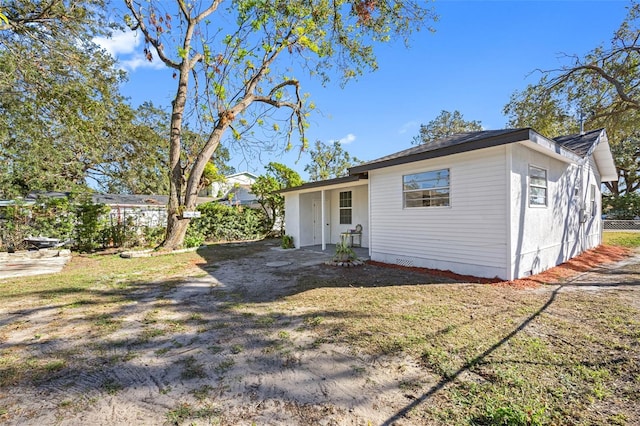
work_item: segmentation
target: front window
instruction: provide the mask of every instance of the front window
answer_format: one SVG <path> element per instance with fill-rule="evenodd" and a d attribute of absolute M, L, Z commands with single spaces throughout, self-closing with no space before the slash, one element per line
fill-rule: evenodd
<path fill-rule="evenodd" d="M 339 192 L 340 221 L 340 224 L 352 224 L 352 192 L 350 191 Z"/>
<path fill-rule="evenodd" d="M 529 206 L 547 206 L 547 170 L 533 166 L 529 166 Z"/>
<path fill-rule="evenodd" d="M 403 176 L 403 186 L 404 208 L 446 206 L 450 206 L 450 182 L 449 169 L 443 169 L 408 175 Z"/>
<path fill-rule="evenodd" d="M 594 216 L 596 215 L 596 186 L 592 184 L 590 187 L 590 205 L 591 215 Z"/>

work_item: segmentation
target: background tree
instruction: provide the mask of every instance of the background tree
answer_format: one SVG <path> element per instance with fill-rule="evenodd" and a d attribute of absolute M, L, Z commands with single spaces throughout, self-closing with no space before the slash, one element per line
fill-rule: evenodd
<path fill-rule="evenodd" d="M 481 123 L 478 121 L 466 121 L 460 112 L 456 110 L 452 113 L 443 109 L 438 116 L 425 125 L 421 123 L 419 134 L 413 139 L 412 144 L 417 145 L 429 143 L 457 133 L 483 130 Z"/>
<path fill-rule="evenodd" d="M 334 141 L 331 145 L 323 143 L 317 139 L 314 146 L 309 152 L 312 162 L 305 166 L 304 170 L 309 173 L 309 180 L 316 181 L 340 177 L 348 175 L 348 168 L 349 168 L 362 162 L 355 157 L 352 157 L 348 152 L 343 149 L 339 141 Z"/>
<path fill-rule="evenodd" d="M 173 70 L 176 81 L 176 94 L 172 103 L 169 157 L 170 181 L 167 236 L 163 244 L 166 249 L 174 249 L 182 244 L 189 220 L 181 217 L 181 211 L 194 209 L 201 176 L 207 163 L 229 130 L 232 141 L 247 150 L 256 142 L 262 147 L 277 148 L 279 141 L 284 141 L 284 147 L 291 148 L 294 135 L 299 135 L 302 146 L 306 145 L 304 134 L 307 115 L 314 107 L 301 92 L 301 82 L 292 74 L 301 69 L 327 82 L 336 68 L 344 82 L 367 70 L 376 68 L 373 45 L 398 37 L 404 38 L 434 16 L 418 0 L 337 0 L 330 2 L 299 0 L 257 1 L 253 0 L 173 2 L 124 0 L 130 14 L 124 18 L 132 29 L 142 32 L 146 41 L 145 52 L 149 60 L 157 58 Z M 207 138 L 197 149 L 198 155 L 192 165 L 183 163 L 183 124 L 197 120 L 206 130 Z"/>
<path fill-rule="evenodd" d="M 280 226 L 280 233 L 282 233 L 284 228 L 284 197 L 276 192 L 282 189 L 301 185 L 303 182 L 299 174 L 281 163 L 271 162 L 265 167 L 266 173 L 258 177 L 251 188 L 252 193 L 256 195 L 259 203 L 264 211 L 267 218 L 266 229 L 272 231 L 274 227 L 278 222 Z"/>
<path fill-rule="evenodd" d="M 640 187 L 640 177 L 638 166 L 640 159 L 640 133 L 637 127 L 640 116 L 640 32 L 639 21 L 640 7 L 637 2 L 632 2 L 627 16 L 613 36 L 609 44 L 597 47 L 583 57 L 570 56 L 571 63 L 558 70 L 545 71 L 537 84 L 529 86 L 525 91 L 514 93 L 503 111 L 509 116 L 509 127 L 532 127 L 546 136 L 551 137 L 579 132 L 581 121 L 585 129 L 606 128 L 619 176 L 618 182 L 604 183 L 611 196 L 606 197 L 610 209 L 623 210 L 627 199 L 629 208 L 633 208 L 635 197 L 631 195 Z"/>
<path fill-rule="evenodd" d="M 6 198 L 22 195 L 34 190 L 88 190 L 87 179 L 100 190 L 110 192 L 168 194 L 167 160 L 168 132 L 168 114 L 150 104 L 144 104 L 134 111 L 120 94 L 120 85 L 125 79 L 124 72 L 116 68 L 113 59 L 93 42 L 94 37 L 108 35 L 110 30 L 103 0 L 77 1 L 73 0 L 21 1 L 4 2 L 1 8 L 7 19 L 0 21 L 0 196 Z"/>
<path fill-rule="evenodd" d="M 12 1 L 4 3 L 2 9 L 7 19 L 0 27 L 0 161 L 3 165 L 3 196 L 12 195 L 34 189 L 70 189 L 74 186 L 83 187 L 87 164 L 92 162 L 99 147 L 108 141 L 101 136 L 108 127 L 118 122 L 120 112 L 117 107 L 122 101 L 118 93 L 118 85 L 124 75 L 113 67 L 113 61 L 91 41 L 94 36 L 108 34 L 109 27 L 104 25 L 104 5 L 102 1 L 52 1 Z"/>

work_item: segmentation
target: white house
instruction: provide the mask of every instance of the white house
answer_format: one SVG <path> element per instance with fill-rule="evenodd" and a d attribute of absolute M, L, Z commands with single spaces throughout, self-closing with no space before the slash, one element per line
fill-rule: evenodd
<path fill-rule="evenodd" d="M 225 176 L 225 182 L 215 182 L 207 189 L 208 195 L 216 198 L 223 203 L 229 205 L 240 205 L 252 207 L 259 207 L 256 196 L 251 191 L 251 187 L 255 182 L 258 176 L 247 171 L 243 172 Z"/>
<path fill-rule="evenodd" d="M 293 236 L 296 247 L 340 242 L 342 233 L 362 225 L 362 247 L 368 247 L 371 260 L 401 265 L 432 268 L 483 277 L 497 277 L 510 280 L 541 272 L 601 243 L 601 182 L 617 180 L 617 174 L 605 131 L 601 129 L 581 134 L 549 139 L 529 128 L 494 130 L 457 134 L 432 143 L 418 146 L 351 168 L 347 177 L 312 183 L 284 190 L 287 234 Z"/>

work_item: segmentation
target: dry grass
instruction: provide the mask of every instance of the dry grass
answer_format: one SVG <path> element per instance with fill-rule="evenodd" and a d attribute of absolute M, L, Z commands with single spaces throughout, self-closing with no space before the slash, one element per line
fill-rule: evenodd
<path fill-rule="evenodd" d="M 286 355 L 290 336 L 274 318 L 299 314 L 301 326 L 313 333 L 317 342 L 331 342 L 348 346 L 353 352 L 375 357 L 409 356 L 421 364 L 425 379 L 399 383 L 397 388 L 405 394 L 408 402 L 392 421 L 405 418 L 412 424 L 486 424 L 525 425 L 550 424 L 633 424 L 640 421 L 640 315 L 637 289 L 623 294 L 614 287 L 596 291 L 569 291 L 541 284 L 565 279 L 604 260 L 624 255 L 625 249 L 606 248 L 558 269 L 536 283 L 536 288 L 506 284 L 430 284 L 427 276 L 422 285 L 340 286 L 320 272 L 312 279 L 307 275 L 301 278 L 300 291 L 287 297 L 260 303 L 237 302 L 228 304 L 228 314 L 254 326 L 256 331 L 273 337 L 274 349 Z M 53 341 L 63 325 L 73 318 L 74 333 L 103 336 L 117 332 L 120 324 L 116 314 L 123 304 L 136 300 L 138 293 L 155 286 L 161 294 L 186 276 L 196 276 L 203 271 L 193 266 L 205 262 L 196 252 L 172 256 L 129 260 L 108 256 L 75 257 L 60 275 L 23 278 L 0 282 L 0 303 L 15 309 L 30 309 L 38 306 L 57 310 L 56 320 L 33 331 L 33 340 Z M 76 361 L 76 353 L 59 348 L 47 358 L 25 358 L 19 347 L 0 349 L 0 392 L 23 381 L 41 382 L 64 373 L 68 365 Z M 203 313 L 193 313 L 181 322 L 165 318 L 160 302 L 143 319 L 141 338 L 154 339 L 154 333 L 173 333 L 187 327 L 204 326 Z M 216 418 L 220 411 L 213 407 L 201 408 L 183 403 L 167 413 L 167 423 L 179 424 L 189 419 Z M 193 358 L 186 357 L 177 362 L 183 380 L 206 377 L 205 368 Z M 0 328 L 0 338 L 9 331 L 32 332 L 29 324 L 21 324 L 18 316 Z M 243 256 L 243 246 L 233 246 L 228 251 L 218 246 L 215 253 L 225 260 Z M 215 375 L 222 376 L 235 365 L 231 355 L 212 368 Z M 217 353 L 225 349 L 210 342 L 201 342 L 203 350 Z M 210 323 L 208 327 L 226 329 L 233 320 Z M 104 383 L 107 392 L 119 393 L 119 383 Z M 238 345 L 228 348 L 232 356 L 240 356 L 245 349 Z M 387 274 L 386 268 L 372 266 L 371 276 Z M 164 346 L 155 351 L 161 357 L 169 348 Z M 210 393 L 210 387 L 202 387 L 202 396 Z M 315 350 L 319 345 L 312 344 L 307 350 Z M 109 354 L 112 348 L 100 348 Z M 250 245 L 247 252 L 257 251 Z"/>
<path fill-rule="evenodd" d="M 283 310 L 294 307 L 305 311 L 311 317 L 323 316 L 324 320 L 313 328 L 321 339 L 351 346 L 354 350 L 373 355 L 408 354 L 422 362 L 426 376 L 435 374 L 437 385 L 415 389 L 409 396 L 420 402 L 405 413 L 415 420 L 448 424 L 557 424 L 570 423 L 607 424 L 631 416 L 627 411 L 640 396 L 640 372 L 637 361 L 640 354 L 640 315 L 613 293 L 576 293 L 536 292 L 485 285 L 448 285 L 437 285 L 338 289 L 328 288 L 309 291 L 289 298 L 282 305 Z"/>

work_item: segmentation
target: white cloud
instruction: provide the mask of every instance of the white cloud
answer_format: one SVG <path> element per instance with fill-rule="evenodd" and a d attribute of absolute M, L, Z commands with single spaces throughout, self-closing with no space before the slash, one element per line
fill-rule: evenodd
<path fill-rule="evenodd" d="M 404 134 L 410 131 L 413 131 L 413 129 L 418 127 L 419 123 L 416 121 L 411 121 L 404 123 L 400 128 L 398 132 L 400 134 Z"/>
<path fill-rule="evenodd" d="M 356 140 L 356 136 L 350 133 L 350 134 L 347 135 L 339 140 L 340 144 L 344 145 L 349 144 Z"/>
<path fill-rule="evenodd" d="M 153 62 L 148 61 L 145 56 L 141 53 L 130 56 L 128 59 L 120 59 L 120 62 L 125 69 L 132 71 L 134 71 L 138 68 L 142 68 L 161 69 L 165 68 L 164 63 L 158 58 L 154 56 Z"/>
<path fill-rule="evenodd" d="M 129 31 L 123 32 L 115 32 L 110 38 L 100 37 L 96 37 L 93 41 L 105 50 L 112 56 L 116 58 L 123 55 L 128 55 L 135 52 L 140 44 L 141 39 L 135 32 Z"/>
<path fill-rule="evenodd" d="M 141 48 L 141 43 L 142 37 L 135 32 L 128 31 L 122 32 L 114 32 L 110 38 L 100 37 L 95 38 L 94 41 L 97 44 L 119 62 L 120 66 L 124 69 L 130 71 L 134 71 L 139 68 L 161 69 L 165 67 L 163 63 L 154 54 L 154 58 L 151 62 L 146 59 Z"/>

